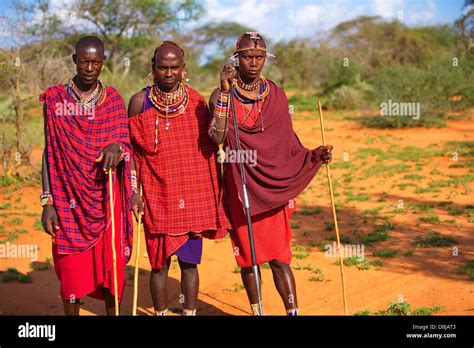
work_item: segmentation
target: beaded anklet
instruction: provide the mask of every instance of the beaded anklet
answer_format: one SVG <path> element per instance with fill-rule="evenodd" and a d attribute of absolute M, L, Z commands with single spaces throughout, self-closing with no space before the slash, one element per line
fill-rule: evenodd
<path fill-rule="evenodd" d="M 183 309 L 183 316 L 196 316 L 196 309 Z"/>
<path fill-rule="evenodd" d="M 167 308 L 161 311 L 155 309 L 154 312 L 155 316 L 167 316 L 168 309 Z"/>
<path fill-rule="evenodd" d="M 298 316 L 298 308 L 292 308 L 294 309 L 290 309 L 286 310 L 287 314 L 287 316 Z"/>
<path fill-rule="evenodd" d="M 260 311 L 258 302 L 257 304 L 251 304 L 251 309 L 254 316 L 262 316 L 264 315 L 263 310 L 261 313 Z M 263 307 L 263 304 L 262 305 Z"/>

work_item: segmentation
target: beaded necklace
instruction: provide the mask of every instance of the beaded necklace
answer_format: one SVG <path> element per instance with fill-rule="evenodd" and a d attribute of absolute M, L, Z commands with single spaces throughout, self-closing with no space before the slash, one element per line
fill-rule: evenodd
<path fill-rule="evenodd" d="M 237 93 L 236 97 L 237 97 L 242 100 L 246 103 L 251 103 L 262 99 L 266 97 L 269 91 L 269 85 L 265 77 L 261 76 L 258 81 L 258 85 L 260 88 L 258 95 L 256 96 L 248 91 L 240 87 L 237 79 L 234 78 L 233 83 L 234 89 Z"/>
<path fill-rule="evenodd" d="M 94 91 L 83 99 L 83 95 L 78 88 L 73 79 L 72 78 L 66 86 L 69 95 L 80 105 L 87 109 L 91 109 L 95 106 L 99 106 L 105 100 L 106 94 L 106 88 L 100 80 L 97 80 L 97 85 Z"/>
<path fill-rule="evenodd" d="M 258 89 L 260 86 L 261 80 L 260 78 L 255 82 L 251 84 L 247 84 L 242 81 L 240 74 L 238 74 L 238 78 L 237 83 L 240 88 L 247 91 L 252 91 Z"/>
<path fill-rule="evenodd" d="M 256 96 L 239 87 L 238 80 L 234 78 L 233 82 L 234 90 L 234 96 L 240 101 L 242 106 L 242 110 L 245 114 L 245 108 L 244 104 L 252 104 L 250 109 L 242 121 L 243 125 L 250 116 L 255 106 L 258 108 L 258 116 L 261 115 L 262 117 L 261 131 L 264 132 L 264 127 L 263 114 L 261 114 L 262 108 L 263 103 L 265 98 L 269 92 L 269 85 L 266 79 L 262 76 L 258 79 L 260 89 L 258 95 Z"/>
<path fill-rule="evenodd" d="M 176 91 L 170 93 L 163 92 L 157 85 L 153 85 L 150 89 L 148 96 L 149 101 L 157 111 L 155 123 L 155 143 L 154 152 L 156 152 L 158 147 L 158 131 L 159 117 L 166 119 L 165 130 L 170 128 L 169 118 L 175 118 L 184 112 L 189 102 L 189 95 L 186 86 L 180 82 Z"/>

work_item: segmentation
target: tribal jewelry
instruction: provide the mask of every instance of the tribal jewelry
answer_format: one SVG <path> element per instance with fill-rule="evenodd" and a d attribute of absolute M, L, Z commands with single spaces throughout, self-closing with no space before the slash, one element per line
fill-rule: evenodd
<path fill-rule="evenodd" d="M 262 311 L 261 313 L 259 308 L 260 308 L 258 303 L 256 304 L 251 304 L 252 315 L 253 314 L 255 316 L 263 316 L 264 314 Z"/>
<path fill-rule="evenodd" d="M 264 102 L 265 98 L 269 92 L 269 84 L 265 77 L 261 76 L 259 80 L 260 84 L 259 95 L 255 96 L 250 93 L 239 87 L 238 80 L 234 78 L 233 83 L 234 89 L 234 96 L 242 103 L 243 108 L 245 104 L 252 104 L 252 108 L 244 118 L 242 124 L 246 121 L 251 114 L 254 106 L 256 105 L 258 109 L 258 115 L 262 115 L 261 131 L 264 132 L 264 123 L 262 111 L 262 106 Z"/>
<path fill-rule="evenodd" d="M 290 309 L 286 310 L 287 314 L 287 316 L 298 316 L 298 308 L 292 308 L 294 309 Z"/>
<path fill-rule="evenodd" d="M 247 91 L 252 91 L 258 89 L 260 86 L 261 80 L 259 77 L 255 82 L 251 84 L 247 84 L 242 81 L 240 74 L 238 74 L 238 76 L 237 83 L 239 87 Z"/>
<path fill-rule="evenodd" d="M 183 316 L 196 316 L 196 309 L 190 310 L 192 309 L 183 309 Z"/>
<path fill-rule="evenodd" d="M 40 196 L 40 200 L 42 208 L 43 207 L 46 205 L 52 205 L 53 203 L 53 199 L 52 194 L 48 191 L 44 191 Z"/>
<path fill-rule="evenodd" d="M 151 87 L 148 96 L 150 102 L 158 112 L 156 115 L 155 124 L 155 142 L 154 151 L 156 154 L 158 147 L 158 133 L 159 117 L 165 118 L 165 130 L 168 130 L 170 126 L 169 118 L 175 118 L 184 112 L 189 102 L 189 96 L 188 91 L 185 85 L 180 82 L 176 91 L 171 93 L 162 92 L 156 84 Z"/>
<path fill-rule="evenodd" d="M 256 96 L 239 86 L 238 79 L 234 78 L 233 83 L 235 92 L 237 92 L 238 93 L 234 93 L 236 97 L 243 101 L 248 103 L 251 102 L 265 98 L 268 95 L 269 91 L 269 85 L 265 77 L 261 76 L 259 79 L 259 94 Z"/>
<path fill-rule="evenodd" d="M 95 106 L 99 106 L 105 100 L 106 94 L 106 88 L 100 80 L 97 80 L 97 85 L 94 91 L 85 98 L 82 97 L 82 94 L 77 87 L 72 78 L 69 83 L 66 85 L 69 95 L 79 104 L 86 108 L 90 109 Z"/>
<path fill-rule="evenodd" d="M 153 85 L 150 90 L 148 97 L 150 102 L 158 111 L 158 116 L 166 119 L 165 130 L 168 130 L 170 125 L 169 118 L 174 118 L 178 116 L 183 113 L 187 106 L 189 101 L 189 97 L 187 89 L 183 83 L 179 83 L 176 92 L 168 93 L 161 91 L 157 85 Z M 155 123 L 156 131 L 157 134 L 158 118 Z M 156 139 L 155 146 L 157 143 L 157 137 Z"/>
<path fill-rule="evenodd" d="M 219 95 L 214 112 L 215 117 L 220 118 L 228 118 L 228 116 L 229 94 L 220 92 Z"/>
<path fill-rule="evenodd" d="M 132 194 L 139 194 L 137 178 L 137 175 L 136 170 L 131 170 L 131 186 Z"/>
<path fill-rule="evenodd" d="M 157 316 L 167 316 L 168 309 L 167 308 L 164 310 L 160 311 L 155 309 L 154 311 L 154 315 Z"/>

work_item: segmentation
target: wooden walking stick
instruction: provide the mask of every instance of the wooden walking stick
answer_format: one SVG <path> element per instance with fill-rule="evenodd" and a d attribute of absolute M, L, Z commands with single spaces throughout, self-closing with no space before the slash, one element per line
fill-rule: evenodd
<path fill-rule="evenodd" d="M 331 180 L 329 163 L 326 163 L 327 177 L 329 186 L 331 202 L 334 224 L 336 233 L 337 247 L 338 256 L 339 260 L 341 277 L 342 281 L 343 299 L 345 315 L 349 315 L 348 313 L 346 293 L 345 286 L 345 281 L 344 274 L 343 261 L 340 244 L 340 238 L 338 228 L 335 205 L 334 200 L 333 189 Z M 321 130 L 323 146 L 327 145 L 326 144 L 323 117 L 321 103 L 319 100 L 318 104 L 320 119 Z"/>
<path fill-rule="evenodd" d="M 137 240 L 136 251 L 134 279 L 134 283 L 133 304 L 132 315 L 135 316 L 137 315 L 137 311 L 138 291 L 138 279 L 139 261 L 140 249 L 141 227 L 141 214 L 138 210 L 138 225 Z M 140 196 L 142 196 L 142 187 L 140 187 Z"/>
<path fill-rule="evenodd" d="M 114 295 L 115 305 L 115 316 L 119 316 L 118 290 L 117 271 L 116 249 L 115 246 L 115 230 L 114 207 L 113 183 L 112 170 L 110 168 L 109 173 L 109 194 L 111 214 L 112 234 L 112 244 L 113 266 L 113 282 L 115 297 Z"/>

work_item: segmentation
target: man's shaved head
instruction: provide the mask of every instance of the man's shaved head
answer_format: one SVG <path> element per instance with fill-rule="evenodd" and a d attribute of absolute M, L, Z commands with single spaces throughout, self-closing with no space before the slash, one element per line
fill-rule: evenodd
<path fill-rule="evenodd" d="M 79 54 L 80 51 L 85 50 L 92 48 L 95 48 L 98 54 L 104 56 L 105 49 L 104 46 L 103 42 L 98 37 L 92 36 L 86 36 L 81 38 L 77 41 L 75 49 L 76 55 Z"/>
<path fill-rule="evenodd" d="M 183 62 L 184 62 L 184 51 L 180 46 L 175 43 L 171 41 L 164 41 L 163 44 L 156 48 L 152 59 L 152 64 L 156 64 L 154 63 L 159 60 L 160 57 L 168 55 L 170 53 L 174 53 L 179 60 Z"/>

